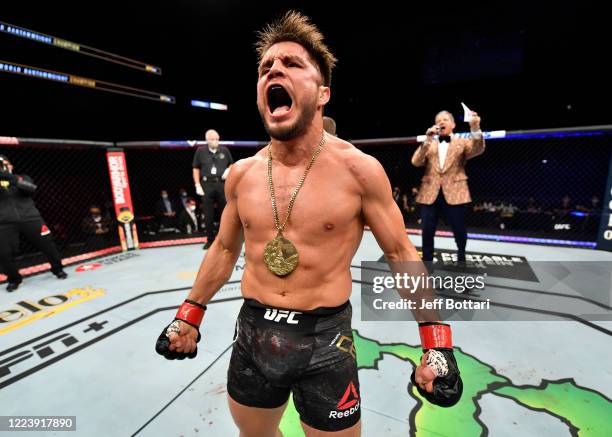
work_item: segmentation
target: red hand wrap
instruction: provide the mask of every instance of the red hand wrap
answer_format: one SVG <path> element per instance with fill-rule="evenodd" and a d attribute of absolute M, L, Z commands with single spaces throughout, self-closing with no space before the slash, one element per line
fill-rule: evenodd
<path fill-rule="evenodd" d="M 428 324 L 419 324 L 419 331 L 421 339 L 422 348 L 425 350 L 439 348 L 447 348 L 452 349 L 452 334 L 450 325 L 444 324 L 436 324 L 428 323 Z"/>
<path fill-rule="evenodd" d="M 205 313 L 206 307 L 197 303 L 192 301 L 186 300 L 179 308 L 175 318 L 183 321 L 197 328 L 199 328 L 200 325 Z"/>

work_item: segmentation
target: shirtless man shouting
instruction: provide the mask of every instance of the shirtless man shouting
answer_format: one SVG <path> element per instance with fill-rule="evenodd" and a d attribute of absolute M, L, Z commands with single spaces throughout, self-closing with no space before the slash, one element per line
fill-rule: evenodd
<path fill-rule="evenodd" d="M 202 263 L 192 289 L 173 321 L 161 334 L 156 346 L 159 353 L 170 359 L 195 357 L 200 328 L 207 303 L 229 278 L 244 242 L 247 261 L 241 286 L 244 302 L 238 317 L 236 338 L 228 371 L 228 394 L 230 410 L 242 437 L 279 436 L 278 425 L 291 392 L 307 436 L 360 436 L 360 395 L 355 353 L 352 339 L 350 295 L 352 288 L 350 264 L 362 239 L 364 225 L 369 225 L 393 270 L 400 272 L 405 261 L 422 267 L 418 254 L 406 235 L 401 213 L 393 200 L 389 181 L 380 163 L 339 138 L 326 134 L 323 129 L 323 109 L 330 99 L 331 74 L 336 60 L 324 43 L 322 35 L 306 16 L 290 11 L 280 20 L 268 26 L 260 33 L 257 45 L 259 60 L 257 91 L 257 106 L 271 142 L 254 156 L 237 162 L 231 169 L 225 185 L 227 205 L 223 213 L 218 236 Z M 452 350 L 451 332 L 448 325 L 429 320 L 419 326 L 425 355 L 411 378 L 420 393 L 433 403 L 443 406 L 453 406 L 461 396 L 461 381 Z"/>

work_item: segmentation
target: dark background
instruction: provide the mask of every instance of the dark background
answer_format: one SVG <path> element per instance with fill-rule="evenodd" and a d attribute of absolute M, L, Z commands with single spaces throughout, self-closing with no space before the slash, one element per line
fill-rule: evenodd
<path fill-rule="evenodd" d="M 256 59 L 253 47 L 256 30 L 291 7 L 308 14 L 321 29 L 339 62 L 332 84 L 332 100 L 326 112 L 338 121 L 339 136 L 350 139 L 413 135 L 424 132 L 438 110 L 446 108 L 460 116 L 460 100 L 483 115 L 483 128 L 488 130 L 562 127 L 610 123 L 608 70 L 603 61 L 609 49 L 605 12 L 587 2 L 487 2 L 424 3 L 384 1 L 362 3 L 321 1 L 302 2 L 217 0 L 62 2 L 4 1 L 0 13 L 0 20 L 29 29 L 161 66 L 164 73 L 161 77 L 6 34 L 0 34 L 0 59 L 156 91 L 176 96 L 176 106 L 0 72 L 1 117 L 0 135 L 28 137 L 69 138 L 112 141 L 201 138 L 206 128 L 217 127 L 223 139 L 266 139 L 256 108 Z M 224 112 L 190 107 L 191 98 L 228 104 L 230 111 Z"/>
<path fill-rule="evenodd" d="M 484 130 L 520 130 L 609 124 L 612 120 L 610 107 L 608 18 L 601 8 L 586 2 L 421 2 L 379 1 L 375 2 L 191 0 L 157 1 L 55 2 L 2 0 L 0 21 L 162 67 L 162 77 L 0 32 L 0 60 L 17 63 L 173 95 L 177 101 L 174 105 L 0 72 L 0 136 L 116 141 L 143 140 L 177 140 L 203 138 L 205 130 L 216 127 L 223 139 L 267 141 L 256 107 L 256 56 L 253 48 L 256 31 L 291 8 L 313 17 L 339 61 L 332 82 L 332 99 L 325 112 L 337 120 L 339 136 L 348 139 L 412 136 L 424 132 L 440 109 L 447 109 L 461 117 L 460 100 L 482 115 Z M 609 132 L 600 135 L 533 139 L 506 139 L 487 142 L 487 152 L 467 165 L 474 203 L 514 204 L 520 211 L 506 218 L 501 207 L 496 212 L 468 211 L 467 221 L 472 231 L 595 241 L 602 208 L 589 206 L 593 195 L 603 202 L 612 137 Z M 9 155 L 17 173 L 29 174 L 40 185 L 35 200 L 64 256 L 117 244 L 115 231 L 102 243 L 84 234 L 80 225 L 92 204 L 113 213 L 104 149 L 92 146 L 0 145 L 0 152 Z M 130 148 L 125 152 L 140 239 L 165 238 L 147 234 L 160 189 L 166 189 L 174 199 L 182 187 L 195 197 L 190 173 L 194 149 Z M 411 167 L 409 159 L 416 144 L 397 144 L 363 148 L 382 162 L 393 185 L 407 193 L 418 184 L 423 170 Z M 191 99 L 229 104 L 227 112 L 190 107 Z M 34 248 L 22 241 L 23 266 L 41 262 Z M 411 200 L 410 211 L 403 210 L 407 226 L 417 226 L 419 212 Z M 254 154 L 254 148 L 232 148 L 235 160 Z M 540 212 L 526 211 L 529 198 L 534 198 Z M 564 195 L 572 199 L 569 211 L 560 207 Z M 556 229 L 557 224 L 571 224 L 571 230 Z M 460 121 L 458 131 L 468 127 Z"/>

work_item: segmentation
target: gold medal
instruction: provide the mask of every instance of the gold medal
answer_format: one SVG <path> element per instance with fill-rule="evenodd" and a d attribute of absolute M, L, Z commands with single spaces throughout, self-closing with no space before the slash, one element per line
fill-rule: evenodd
<path fill-rule="evenodd" d="M 288 222 L 296 197 L 304 182 L 307 175 L 315 161 L 321 151 L 326 139 L 325 135 L 325 131 L 323 131 L 321 140 L 318 146 L 291 196 L 288 206 L 285 221 L 281 226 L 279 219 L 276 199 L 272 177 L 272 159 L 271 142 L 268 146 L 268 182 L 271 199 L 275 225 L 278 232 L 277 236 L 266 244 L 264 251 L 264 261 L 269 270 L 278 276 L 285 276 L 294 271 L 299 262 L 299 254 L 296 248 L 292 242 L 284 237 L 282 233 Z"/>
<path fill-rule="evenodd" d="M 289 274 L 297 267 L 299 260 L 299 255 L 295 247 L 292 242 L 285 238 L 279 233 L 275 238 L 267 243 L 264 250 L 264 259 L 267 266 L 272 272 L 278 276 L 284 276 Z"/>

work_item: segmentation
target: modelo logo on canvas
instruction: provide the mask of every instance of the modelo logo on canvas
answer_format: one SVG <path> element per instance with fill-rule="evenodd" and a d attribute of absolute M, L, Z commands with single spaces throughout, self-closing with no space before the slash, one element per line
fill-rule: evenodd
<path fill-rule="evenodd" d="M 14 304 L 9 308 L 0 310 L 0 335 L 4 334 L 13 330 L 42 318 L 48 317 L 80 304 L 99 297 L 105 295 L 105 289 L 79 288 L 75 288 L 67 292 L 44 297 L 34 302 L 27 300 L 23 300 Z"/>

